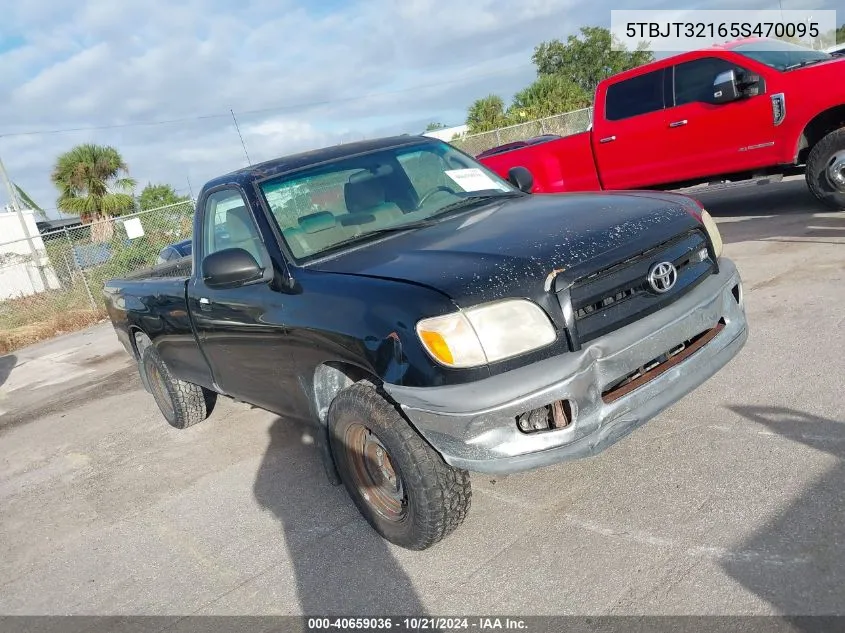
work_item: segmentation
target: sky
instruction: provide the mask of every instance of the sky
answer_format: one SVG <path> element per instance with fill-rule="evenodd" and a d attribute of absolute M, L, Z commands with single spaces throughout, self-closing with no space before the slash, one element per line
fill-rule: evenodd
<path fill-rule="evenodd" d="M 196 195 L 205 180 L 248 164 L 230 112 L 235 113 L 251 163 L 310 148 L 394 133 L 421 133 L 429 121 L 452 125 L 464 124 L 467 108 L 476 99 L 494 92 L 507 101 L 536 77 L 530 54 L 540 42 L 573 34 L 583 25 L 610 26 L 610 9 L 676 8 L 679 0 L 598 0 L 588 3 L 571 0 L 187 0 L 40 0 L 36 2 L 0 1 L 0 153 L 11 178 L 54 218 L 57 192 L 48 178 L 57 155 L 79 143 L 111 144 L 122 153 L 140 189 L 149 182 L 172 184 L 180 193 Z M 835 8 L 834 1 L 782 0 L 783 8 Z M 734 1 L 680 0 L 685 9 L 730 7 Z M 772 7 L 770 0 L 750 0 L 742 8 Z"/>

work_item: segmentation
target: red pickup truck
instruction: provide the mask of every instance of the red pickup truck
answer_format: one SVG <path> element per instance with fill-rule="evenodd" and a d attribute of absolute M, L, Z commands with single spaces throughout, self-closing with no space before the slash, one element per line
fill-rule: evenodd
<path fill-rule="evenodd" d="M 672 189 L 720 180 L 739 180 L 774 174 L 804 173 L 811 192 L 827 206 L 845 210 L 845 58 L 776 40 L 746 39 L 665 58 L 610 77 L 597 86 L 591 130 L 581 133 L 480 158 L 480 162 L 507 178 L 514 166 L 526 167 L 533 175 L 534 193 L 634 189 Z"/>

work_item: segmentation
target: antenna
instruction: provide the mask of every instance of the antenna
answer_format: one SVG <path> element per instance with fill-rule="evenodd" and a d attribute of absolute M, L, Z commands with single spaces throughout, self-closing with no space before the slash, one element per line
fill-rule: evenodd
<path fill-rule="evenodd" d="M 243 137 L 239 128 L 238 123 L 234 111 L 230 109 L 231 114 L 239 137 L 241 142 L 244 153 L 247 160 L 247 164 L 251 166 L 251 161 L 249 156 L 247 150 Z"/>

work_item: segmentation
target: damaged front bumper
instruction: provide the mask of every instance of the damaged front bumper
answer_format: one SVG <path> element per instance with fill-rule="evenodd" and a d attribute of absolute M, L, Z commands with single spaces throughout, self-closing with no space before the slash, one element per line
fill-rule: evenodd
<path fill-rule="evenodd" d="M 453 466 L 477 472 L 506 473 L 528 470 L 599 453 L 682 398 L 716 373 L 736 355 L 747 341 L 747 327 L 740 275 L 730 259 L 720 259 L 720 272 L 660 311 L 588 343 L 582 349 L 469 384 L 429 388 L 418 388 L 384 384 L 384 388 L 400 406 L 420 434 Z M 535 432 L 522 432 L 516 421 L 522 414 L 566 400 L 570 419 L 565 427 Z M 636 372 L 660 356 L 663 362 L 638 378 Z M 667 352 L 675 355 L 665 361 Z"/>

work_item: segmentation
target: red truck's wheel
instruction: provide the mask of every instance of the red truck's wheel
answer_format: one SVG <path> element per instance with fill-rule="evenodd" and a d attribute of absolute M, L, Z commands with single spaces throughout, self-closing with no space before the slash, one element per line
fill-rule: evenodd
<path fill-rule="evenodd" d="M 466 471 L 451 467 L 420 437 L 390 402 L 381 396 L 371 383 L 364 381 L 355 384 L 340 392 L 332 402 L 328 414 L 332 451 L 341 479 L 359 510 L 375 530 L 388 541 L 408 549 L 423 550 L 445 538 L 463 522 L 471 505 L 471 487 L 469 475 Z"/>
<path fill-rule="evenodd" d="M 812 192 L 822 203 L 836 210 L 845 210 L 845 128 L 830 133 L 815 145 L 808 156 L 805 176 L 809 187 Z"/>
<path fill-rule="evenodd" d="M 142 353 L 143 373 L 146 377 L 146 381 L 159 408 L 168 423 L 175 428 L 184 429 L 206 419 L 213 409 L 216 402 L 216 393 L 199 386 L 174 378 L 154 347 L 149 345 Z"/>

